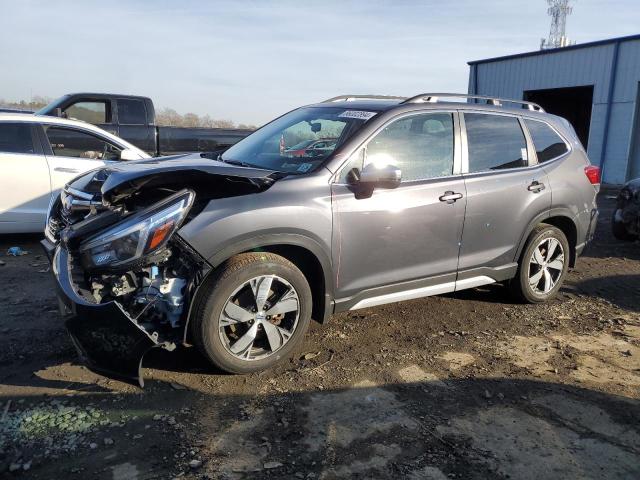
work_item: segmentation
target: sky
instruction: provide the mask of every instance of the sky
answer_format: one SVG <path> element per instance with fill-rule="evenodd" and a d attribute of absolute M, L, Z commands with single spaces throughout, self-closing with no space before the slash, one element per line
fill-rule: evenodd
<path fill-rule="evenodd" d="M 82 90 L 151 96 L 157 108 L 170 107 L 183 114 L 188 112 L 259 125 L 293 108 L 341 94 L 389 94 L 409 96 L 423 92 L 444 91 L 467 92 L 469 70 L 467 61 L 539 49 L 540 39 L 548 36 L 550 23 L 545 0 L 486 0 L 482 1 L 380 0 L 180 1 L 0 0 L 0 99 L 27 100 L 34 95 L 53 97 Z M 567 35 L 578 43 L 640 33 L 640 0 L 575 0 L 573 14 L 568 18 Z"/>

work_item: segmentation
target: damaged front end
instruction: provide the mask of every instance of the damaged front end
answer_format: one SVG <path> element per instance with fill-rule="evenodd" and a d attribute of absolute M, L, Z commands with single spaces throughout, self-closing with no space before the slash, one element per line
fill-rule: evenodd
<path fill-rule="evenodd" d="M 196 215 L 208 201 L 221 195 L 229 195 L 229 181 L 235 186 L 235 195 L 257 192 L 269 186 L 272 181 L 265 177 L 261 180 L 244 178 L 212 172 L 199 172 L 208 179 L 206 190 L 195 181 L 197 190 L 177 187 L 194 173 L 192 168 L 166 175 L 159 171 L 143 174 L 107 169 L 98 170 L 74 180 L 51 206 L 43 244 L 51 261 L 66 326 L 82 358 L 94 370 L 136 381 L 143 387 L 141 371 L 142 359 L 149 350 L 156 347 L 172 350 L 184 340 L 190 307 L 196 290 L 212 267 L 179 236 L 178 229 Z"/>
<path fill-rule="evenodd" d="M 613 223 L 621 226 L 624 230 L 625 236 L 629 239 L 640 238 L 640 179 L 636 179 L 625 184 L 618 194 L 616 204 L 616 208 L 614 212 Z"/>

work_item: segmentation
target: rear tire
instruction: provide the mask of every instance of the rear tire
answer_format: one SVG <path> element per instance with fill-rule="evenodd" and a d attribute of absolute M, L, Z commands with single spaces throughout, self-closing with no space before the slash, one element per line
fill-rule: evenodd
<path fill-rule="evenodd" d="M 312 294 L 306 278 L 294 264 L 282 257 L 269 253 L 247 253 L 235 256 L 217 269 L 207 280 L 203 298 L 193 319 L 192 330 L 194 342 L 200 350 L 214 365 L 229 373 L 244 374 L 264 370 L 289 357 L 302 340 L 310 322 L 312 307 Z"/>
<path fill-rule="evenodd" d="M 539 303 L 544 302 L 554 297 L 562 286 L 567 274 L 570 256 L 570 248 L 566 237 L 560 229 L 547 224 L 539 224 L 530 235 L 520 260 L 516 277 L 512 279 L 510 284 L 512 292 L 519 300 L 529 303 Z"/>
<path fill-rule="evenodd" d="M 626 228 L 624 222 L 616 221 L 616 212 L 614 212 L 611 222 L 612 228 L 612 232 L 615 238 L 622 241 L 633 241 L 637 239 L 637 236 L 629 233 Z"/>

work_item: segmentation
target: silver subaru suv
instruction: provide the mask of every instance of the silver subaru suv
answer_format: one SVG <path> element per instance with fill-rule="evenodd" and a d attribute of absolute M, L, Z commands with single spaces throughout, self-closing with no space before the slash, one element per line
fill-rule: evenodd
<path fill-rule="evenodd" d="M 302 339 L 312 318 L 322 323 L 335 313 L 504 282 L 524 302 L 543 302 L 553 297 L 593 234 L 598 216 L 596 201 L 600 180 L 599 168 L 591 165 L 571 125 L 564 119 L 545 113 L 536 103 L 455 94 L 421 94 L 410 98 L 350 95 L 299 108 L 272 121 L 226 151 L 115 163 L 81 176 L 69 183 L 50 209 L 43 245 L 51 260 L 67 328 L 83 359 L 94 369 L 140 381 L 142 356 L 153 346 L 171 350 L 178 345 L 195 345 L 218 368 L 233 373 L 256 372 L 288 357 Z M 323 148 L 307 148 L 321 139 Z"/>

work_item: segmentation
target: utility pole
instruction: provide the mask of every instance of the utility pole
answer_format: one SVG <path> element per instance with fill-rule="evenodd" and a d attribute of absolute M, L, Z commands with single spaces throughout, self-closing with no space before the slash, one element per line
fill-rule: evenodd
<path fill-rule="evenodd" d="M 569 4 L 569 0 L 546 0 L 549 6 L 548 13 L 552 18 L 551 22 L 550 33 L 548 39 L 542 39 L 540 49 L 540 50 L 565 47 L 576 43 L 571 41 L 566 36 L 566 17 L 572 13 L 572 8 Z"/>

